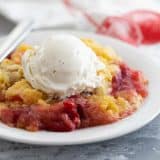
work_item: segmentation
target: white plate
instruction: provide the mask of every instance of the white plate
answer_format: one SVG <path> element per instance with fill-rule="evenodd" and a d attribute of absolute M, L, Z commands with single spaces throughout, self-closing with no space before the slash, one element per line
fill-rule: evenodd
<path fill-rule="evenodd" d="M 112 124 L 89 128 L 84 129 L 80 129 L 75 131 L 63 133 L 51 132 L 39 131 L 41 132 L 30 132 L 19 129 L 11 128 L 1 123 L 0 124 L 0 137 L 4 139 L 18 142 L 34 144 L 49 145 L 62 145 L 81 144 L 94 142 L 111 139 L 117 137 L 121 136 L 134 131 L 142 127 L 148 123 L 160 113 L 160 100 L 159 96 L 160 86 L 160 68 L 158 64 L 150 57 L 145 53 L 139 53 L 137 49 L 121 42 L 117 40 L 106 37 L 104 37 L 94 34 L 90 33 L 67 31 L 53 31 L 56 32 L 70 32 L 78 36 L 83 37 L 92 38 L 104 45 L 108 45 L 114 48 L 119 55 L 132 67 L 141 70 L 145 75 L 149 81 L 149 95 L 140 109 L 135 113 L 127 118 L 124 119 Z M 27 43 L 33 44 L 37 44 L 43 40 L 43 39 L 51 34 L 51 31 L 45 31 L 41 32 L 35 32 L 30 35 L 26 40 Z"/>

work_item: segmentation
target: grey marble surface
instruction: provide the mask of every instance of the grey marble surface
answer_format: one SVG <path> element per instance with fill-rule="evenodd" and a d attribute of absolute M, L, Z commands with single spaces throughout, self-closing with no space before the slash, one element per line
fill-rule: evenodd
<path fill-rule="evenodd" d="M 73 146 L 55 146 L 49 147 L 28 145 L 24 144 L 14 143 L 3 140 L 0 140 L 0 160 L 57 160 L 160 160 L 160 116 L 159 116 L 149 124 L 143 128 L 133 133 L 113 140 L 96 143 L 92 144 Z M 7 34 L 14 25 L 8 21 L 4 18 L 0 16 L 0 36 Z"/>

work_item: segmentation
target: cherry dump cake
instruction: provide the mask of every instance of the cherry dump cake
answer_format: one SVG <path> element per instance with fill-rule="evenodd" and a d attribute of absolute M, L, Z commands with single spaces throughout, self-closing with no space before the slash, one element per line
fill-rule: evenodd
<path fill-rule="evenodd" d="M 45 53 L 49 51 L 43 48 L 44 50 L 34 47 L 24 44 L 20 45 L 10 56 L 1 62 L 0 67 L 0 121 L 11 127 L 21 128 L 30 131 L 46 130 L 51 131 L 71 131 L 77 129 L 107 124 L 115 122 L 130 115 L 138 109 L 143 101 L 147 96 L 147 84 L 148 82 L 140 71 L 135 70 L 131 68 L 117 56 L 111 48 L 102 46 L 91 39 L 81 38 L 83 39 L 79 39 L 84 47 L 90 48 L 89 52 L 93 51 L 93 67 L 89 60 L 85 61 L 88 57 L 85 55 L 83 63 L 83 56 L 81 62 L 74 57 L 70 57 L 73 63 L 80 63 L 76 65 L 82 65 L 80 70 L 84 70 L 83 74 L 79 73 L 79 75 L 73 74 L 72 70 L 74 71 L 79 71 L 79 66 L 73 70 L 72 64 L 70 66 L 70 62 L 66 60 L 60 62 L 61 66 L 66 62 L 70 70 L 62 68 L 65 72 L 61 75 L 66 74 L 63 81 L 58 73 L 56 77 L 47 75 L 49 71 L 45 68 L 45 64 L 50 65 L 51 59 L 50 59 L 45 63 L 45 55 L 41 55 L 38 57 L 34 52 Z M 57 67 L 55 59 L 53 60 L 53 66 L 51 65 L 53 69 Z M 56 75 L 57 72 L 61 72 L 57 69 L 51 71 Z M 89 54 L 85 50 L 82 50 L 85 54 Z M 54 84 L 50 82 L 54 78 Z M 99 66 L 94 70 L 95 65 Z M 34 62 L 31 58 L 33 54 Z M 94 60 L 96 56 L 98 60 Z M 89 72 L 86 71 L 89 67 Z M 68 75 L 71 75 L 68 80 Z M 69 82 L 74 81 L 74 84 Z M 39 71 L 41 74 L 38 75 Z M 70 54 L 70 49 L 68 53 Z M 67 60 L 68 55 L 66 57 Z"/>

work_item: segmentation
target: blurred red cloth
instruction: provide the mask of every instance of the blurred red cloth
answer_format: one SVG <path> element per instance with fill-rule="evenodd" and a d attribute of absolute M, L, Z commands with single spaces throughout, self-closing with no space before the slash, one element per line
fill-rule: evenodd
<path fill-rule="evenodd" d="M 108 16 L 101 22 L 97 22 L 97 21 L 94 16 L 86 12 L 84 9 L 80 8 L 73 3 L 69 0 L 63 0 L 64 3 L 68 9 L 73 15 L 75 10 L 76 11 L 80 12 L 87 21 L 94 27 L 96 32 L 104 35 L 108 35 L 117 38 L 133 45 L 148 44 L 160 43 L 160 13 L 148 10 L 137 10 L 126 13 L 119 16 Z"/>

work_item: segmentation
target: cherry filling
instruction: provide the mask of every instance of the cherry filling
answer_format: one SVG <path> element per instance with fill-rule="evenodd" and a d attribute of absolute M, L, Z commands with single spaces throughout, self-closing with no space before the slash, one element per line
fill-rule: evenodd
<path fill-rule="evenodd" d="M 23 107 L 15 108 L 8 108 L 2 109 L 0 115 L 2 123 L 3 122 L 11 126 L 22 128 L 33 131 L 40 130 L 61 131 L 70 131 L 80 127 L 80 120 L 79 115 L 77 111 L 77 107 L 75 103 L 70 99 L 68 99 L 63 102 L 58 103 L 53 105 L 49 107 L 39 106 L 35 105 Z"/>
<path fill-rule="evenodd" d="M 135 91 L 143 97 L 146 97 L 148 94 L 146 86 L 147 81 L 144 78 L 141 72 L 139 71 L 134 70 L 130 69 L 127 65 L 122 63 L 121 65 L 120 63 L 120 72 L 113 77 L 112 82 L 112 95 L 115 95 L 115 97 L 117 93 L 121 91 L 126 91 L 133 90 Z"/>

